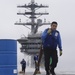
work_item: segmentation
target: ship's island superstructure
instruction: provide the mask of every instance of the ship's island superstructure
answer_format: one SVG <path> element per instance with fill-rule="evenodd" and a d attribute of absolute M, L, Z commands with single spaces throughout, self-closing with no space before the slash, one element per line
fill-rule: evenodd
<path fill-rule="evenodd" d="M 44 25 L 48 25 L 51 23 L 47 22 L 49 23 L 46 23 L 46 18 L 42 24 L 42 20 L 37 18 L 43 15 L 47 15 L 50 14 L 46 12 L 44 13 L 45 12 L 41 13 L 42 12 L 37 13 L 36 10 L 40 8 L 48 8 L 48 6 L 45 6 L 41 4 L 39 6 L 37 3 L 36 4 L 34 0 L 30 0 L 32 1 L 28 4 L 27 4 L 20 6 L 20 5 L 16 7 L 21 8 L 25 8 L 29 10 L 29 12 L 26 11 L 23 13 L 20 12 L 16 14 L 19 15 L 23 15 L 30 19 L 31 21 L 30 22 L 26 22 L 26 23 L 21 22 L 21 18 L 18 23 L 17 21 L 15 24 L 15 25 L 19 25 L 30 26 L 31 28 L 30 29 L 31 31 L 28 35 L 28 37 L 21 37 L 21 38 L 17 40 L 21 45 L 21 49 L 20 47 L 21 52 L 24 52 L 28 54 L 37 54 L 39 52 L 42 41 L 41 40 L 41 36 L 42 32 L 39 32 L 38 29 L 39 27 Z M 37 20 L 37 22 L 34 21 Z"/>

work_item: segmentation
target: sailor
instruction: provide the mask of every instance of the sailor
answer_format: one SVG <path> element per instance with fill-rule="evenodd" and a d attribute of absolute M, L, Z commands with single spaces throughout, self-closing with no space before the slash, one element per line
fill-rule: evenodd
<path fill-rule="evenodd" d="M 53 21 L 51 24 L 51 28 L 44 29 L 46 30 L 42 33 L 42 38 L 41 36 L 42 40 L 42 47 L 41 45 L 42 49 L 41 47 L 39 57 L 38 63 L 38 67 L 39 67 L 42 54 L 44 53 L 45 67 L 46 75 L 51 75 L 49 74 L 56 75 L 55 73 L 55 69 L 57 65 L 58 61 L 58 57 L 57 48 L 58 45 L 59 49 L 59 53 L 61 57 L 62 53 L 62 49 L 61 38 L 60 33 L 57 29 L 56 31 L 58 25 L 57 22 Z M 50 60 L 51 60 L 51 66 L 50 64 Z M 50 59 L 50 58 L 51 58 L 51 59 Z"/>
<path fill-rule="evenodd" d="M 20 62 L 22 66 L 22 72 L 26 73 L 25 72 L 26 66 L 26 62 L 23 58 L 21 62 Z"/>

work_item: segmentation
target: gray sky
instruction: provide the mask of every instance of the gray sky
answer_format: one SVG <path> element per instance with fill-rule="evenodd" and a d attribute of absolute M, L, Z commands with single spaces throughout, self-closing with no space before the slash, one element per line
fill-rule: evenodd
<path fill-rule="evenodd" d="M 47 5 L 49 5 L 49 8 L 45 9 L 50 13 L 49 14 L 48 16 L 40 17 L 41 18 L 46 18 L 48 22 L 49 20 L 50 22 L 54 21 L 57 21 L 59 25 L 58 26 L 58 30 L 60 31 L 62 39 L 63 49 L 63 53 L 62 57 L 59 57 L 59 61 L 58 66 L 57 68 L 61 70 L 69 71 L 72 70 L 70 71 L 75 71 L 75 32 L 74 34 L 75 30 L 75 7 L 74 9 L 75 5 L 75 0 L 35 0 L 36 2 L 42 4 L 40 3 Z M 26 3 L 28 3 L 31 1 L 29 0 L 0 0 L 0 39 L 16 39 L 20 38 L 23 34 L 27 36 L 27 34 L 31 31 L 29 30 L 23 26 L 15 26 L 14 23 L 20 19 L 18 18 L 22 18 L 23 21 L 27 19 L 23 16 L 17 16 L 17 13 L 20 9 L 17 8 L 17 5 L 20 5 L 18 4 L 22 5 Z M 48 26 L 44 26 L 43 28 L 43 26 L 39 28 L 39 31 L 43 30 L 41 31 L 45 30 L 43 29 L 50 27 Z M 24 9 L 20 10 L 23 11 L 24 11 Z M 44 9 L 42 10 L 43 12 L 44 10 Z"/>

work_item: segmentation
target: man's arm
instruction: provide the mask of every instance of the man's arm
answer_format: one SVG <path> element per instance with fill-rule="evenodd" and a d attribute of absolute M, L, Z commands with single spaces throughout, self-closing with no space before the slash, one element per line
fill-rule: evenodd
<path fill-rule="evenodd" d="M 62 54 L 62 48 L 61 37 L 59 32 L 58 35 L 58 40 L 57 38 L 58 42 L 58 46 L 60 51 L 60 57 Z"/>
<path fill-rule="evenodd" d="M 47 33 L 49 28 L 48 28 L 43 31 L 45 32 L 43 32 L 41 37 L 42 41 L 43 42 L 44 42 L 46 37 L 47 37 L 48 33 Z"/>
<path fill-rule="evenodd" d="M 61 40 L 60 33 L 58 33 L 58 40 L 57 38 L 59 50 L 62 50 L 62 45 Z"/>

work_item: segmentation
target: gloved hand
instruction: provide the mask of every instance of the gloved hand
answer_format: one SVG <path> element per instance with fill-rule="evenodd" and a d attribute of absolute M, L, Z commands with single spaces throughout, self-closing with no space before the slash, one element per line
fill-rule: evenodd
<path fill-rule="evenodd" d="M 60 49 L 60 57 L 62 55 L 62 51 Z"/>
<path fill-rule="evenodd" d="M 47 33 L 50 35 L 51 35 L 51 29 L 48 29 Z"/>

